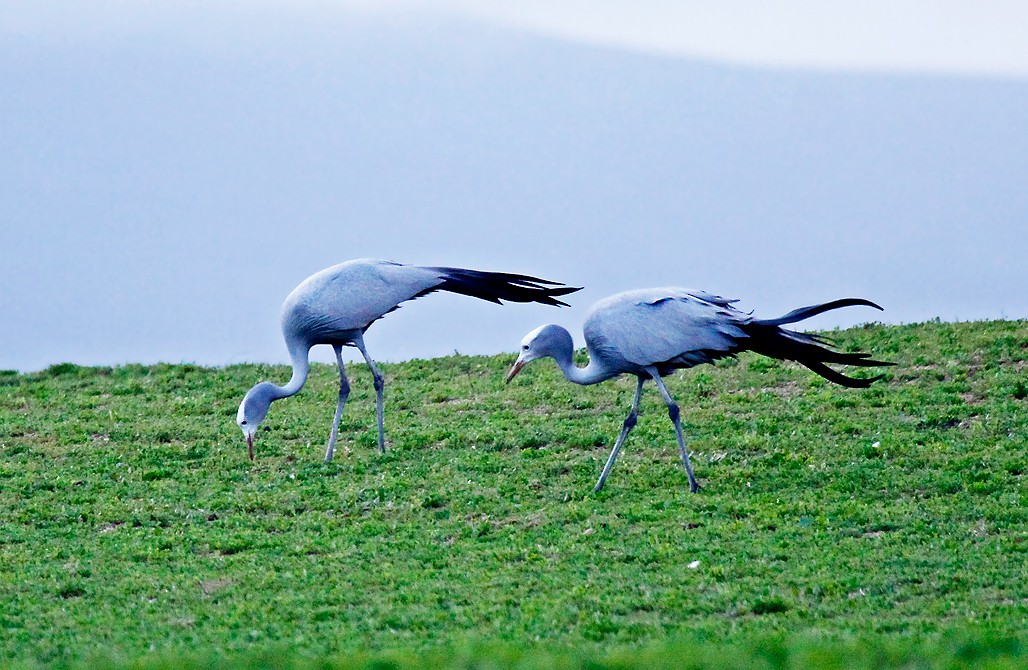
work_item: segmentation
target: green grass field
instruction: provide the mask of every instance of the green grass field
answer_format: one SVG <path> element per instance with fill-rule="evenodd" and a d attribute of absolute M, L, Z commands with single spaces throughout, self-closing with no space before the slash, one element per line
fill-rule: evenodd
<path fill-rule="evenodd" d="M 273 405 L 251 464 L 233 416 L 244 391 L 261 378 L 284 383 L 288 368 L 250 365 L 213 369 L 182 365 L 82 368 L 64 363 L 34 374 L 0 374 L 0 667 L 204 668 L 212 667 L 379 668 L 729 668 L 1028 667 L 1028 321 L 864 327 L 831 333 L 842 349 L 862 349 L 899 364 L 867 391 L 834 387 L 802 368 L 752 355 L 675 374 L 667 383 L 679 401 L 701 493 L 690 495 L 666 410 L 649 384 L 638 423 L 602 493 L 591 492 L 632 398 L 634 378 L 583 388 L 566 383 L 550 360 L 534 363 L 507 387 L 502 378 L 514 355 L 447 358 L 385 365 L 387 454 L 375 449 L 373 384 L 364 365 L 349 366 L 353 389 L 334 463 L 321 461 L 338 390 L 334 368 L 316 365 L 302 394 Z"/>

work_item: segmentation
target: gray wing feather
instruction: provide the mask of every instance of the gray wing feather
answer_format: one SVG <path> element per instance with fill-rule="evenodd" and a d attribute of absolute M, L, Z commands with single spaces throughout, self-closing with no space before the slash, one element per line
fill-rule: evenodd
<path fill-rule="evenodd" d="M 313 319 L 315 315 L 324 323 L 307 325 L 317 332 L 339 332 L 363 329 L 401 303 L 442 282 L 438 272 L 421 267 L 368 259 L 359 259 L 328 268 L 311 276 L 295 289 L 283 306 L 283 316 L 290 315 L 301 318 L 304 314 Z"/>
<path fill-rule="evenodd" d="M 598 303 L 586 325 L 588 339 L 590 331 L 605 349 L 616 350 L 620 357 L 634 365 L 645 366 L 668 362 L 675 362 L 686 366 L 710 361 L 719 354 L 727 355 L 739 349 L 739 340 L 747 337 L 739 325 L 749 320 L 748 316 L 731 307 L 732 301 L 705 292 L 674 288 L 664 288 L 627 292 Z"/>

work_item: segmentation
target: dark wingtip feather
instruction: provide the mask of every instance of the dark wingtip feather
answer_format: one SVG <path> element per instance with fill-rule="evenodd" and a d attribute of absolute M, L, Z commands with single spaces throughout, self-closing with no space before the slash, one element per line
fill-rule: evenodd
<path fill-rule="evenodd" d="M 833 308 L 852 306 L 866 306 L 874 308 L 880 311 L 884 311 L 884 308 L 872 301 L 861 298 L 846 298 L 833 302 L 837 303 Z"/>
<path fill-rule="evenodd" d="M 868 306 L 884 312 L 882 307 L 872 301 L 861 298 L 846 298 L 796 309 L 784 315 L 774 319 L 760 320 L 754 322 L 762 325 L 775 326 L 794 323 L 831 310 L 852 306 Z"/>
<path fill-rule="evenodd" d="M 855 378 L 844 375 L 836 371 L 824 364 L 818 361 L 809 359 L 797 361 L 812 371 L 830 381 L 843 386 L 851 388 L 867 388 L 873 383 L 883 378 L 885 375 L 880 375 L 870 378 Z"/>
<path fill-rule="evenodd" d="M 583 287 L 563 287 L 561 288 L 553 289 L 549 291 L 549 296 L 562 296 L 582 290 Z M 554 299 L 552 305 L 566 307 L 570 305 L 562 301 Z"/>
<path fill-rule="evenodd" d="M 443 283 L 432 288 L 431 291 L 440 290 L 471 296 L 499 304 L 503 301 L 524 303 L 533 302 L 554 306 L 568 306 L 566 303 L 556 298 L 581 290 L 581 287 L 566 286 L 561 283 L 526 275 L 509 273 L 491 272 L 449 267 L 432 268 L 440 273 Z"/>
<path fill-rule="evenodd" d="M 862 298 L 845 298 L 834 301 L 796 309 L 778 318 L 765 320 L 754 320 L 743 326 L 743 330 L 751 337 L 746 347 L 761 354 L 780 359 L 795 360 L 817 374 L 834 383 L 853 388 L 865 388 L 880 379 L 881 375 L 867 379 L 852 378 L 842 374 L 829 367 L 826 363 L 864 367 L 892 366 L 896 364 L 872 359 L 868 353 L 858 352 L 839 352 L 832 349 L 833 343 L 830 338 L 816 334 L 801 333 L 781 328 L 783 324 L 794 323 L 827 311 L 850 306 L 866 306 L 882 310 L 878 304 Z"/>

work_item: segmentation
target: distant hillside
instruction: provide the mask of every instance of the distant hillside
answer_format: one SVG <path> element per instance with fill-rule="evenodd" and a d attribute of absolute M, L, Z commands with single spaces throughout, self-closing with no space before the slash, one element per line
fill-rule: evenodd
<path fill-rule="evenodd" d="M 276 325 L 281 300 L 310 273 L 346 259 L 369 256 L 533 274 L 585 287 L 565 313 L 539 308 L 504 308 L 442 297 L 409 305 L 374 327 L 371 349 L 381 360 L 504 351 L 540 322 L 581 320 L 591 301 L 631 287 L 681 285 L 741 298 L 745 307 L 771 317 L 803 305 L 857 294 L 886 306 L 884 315 L 852 310 L 826 317 L 811 327 L 849 326 L 874 317 L 891 323 L 1028 316 L 1028 225 L 1027 82 L 1018 80 L 818 73 L 747 68 L 591 47 L 457 22 L 386 21 L 342 14 L 337 22 L 311 23 L 299 8 L 289 18 L 211 9 L 216 19 L 202 25 L 154 23 L 141 33 L 51 42 L 12 38 L 0 42 L 1 99 L 0 168 L 0 315 L 18 327 L 0 328 L 0 368 L 40 369 L 59 359 L 85 364 L 168 361 L 207 364 L 287 360 Z"/>

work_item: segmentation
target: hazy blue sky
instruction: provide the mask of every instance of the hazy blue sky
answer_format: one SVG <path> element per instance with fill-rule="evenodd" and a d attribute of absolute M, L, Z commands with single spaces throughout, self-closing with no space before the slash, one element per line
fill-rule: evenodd
<path fill-rule="evenodd" d="M 384 360 L 513 350 L 524 332 L 547 320 L 578 328 L 590 302 L 620 289 L 678 284 L 742 298 L 741 306 L 767 316 L 819 301 L 855 294 L 882 302 L 885 314 L 856 309 L 810 322 L 818 328 L 876 319 L 895 322 L 1028 316 L 1028 188 L 1028 42 L 1028 11 L 1015 2 L 718 3 L 646 2 L 264 2 L 0 2 L 0 338 L 0 368 L 36 369 L 62 360 L 81 363 L 285 361 L 277 320 L 281 300 L 304 276 L 339 261 L 364 256 L 530 273 L 587 287 L 568 309 L 493 305 L 457 296 L 433 296 L 410 304 L 371 328 L 370 353 Z"/>

